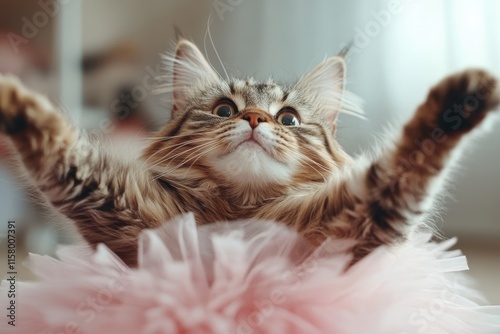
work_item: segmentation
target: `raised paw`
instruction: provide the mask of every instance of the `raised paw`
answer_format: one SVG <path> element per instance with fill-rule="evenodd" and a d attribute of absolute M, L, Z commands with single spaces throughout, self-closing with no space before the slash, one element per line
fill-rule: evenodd
<path fill-rule="evenodd" d="M 14 76 L 0 74 L 0 132 L 4 132 L 8 134 L 12 134 L 21 132 L 25 130 L 29 127 L 29 123 L 33 120 L 46 118 L 47 115 L 41 114 L 41 110 L 52 110 L 50 102 L 44 97 L 30 91 L 22 85 L 22 83 Z"/>
<path fill-rule="evenodd" d="M 433 88 L 431 90 L 426 104 L 431 110 L 431 115 L 427 114 L 425 117 L 433 123 L 429 117 L 434 119 L 435 123 L 430 125 L 437 126 L 449 135 L 459 135 L 467 132 L 474 128 L 484 119 L 488 112 L 497 108 L 500 102 L 500 88 L 496 78 L 484 70 L 468 70 L 446 78 Z"/>

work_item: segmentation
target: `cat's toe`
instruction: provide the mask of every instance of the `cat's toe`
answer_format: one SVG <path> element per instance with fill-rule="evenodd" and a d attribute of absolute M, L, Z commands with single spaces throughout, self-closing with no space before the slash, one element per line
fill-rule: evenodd
<path fill-rule="evenodd" d="M 468 70 L 463 72 L 453 75 L 445 79 L 432 89 L 429 95 L 428 102 L 438 115 L 438 126 L 450 134 L 467 132 L 479 124 L 485 117 L 488 111 L 496 109 L 500 102 L 500 88 L 497 80 L 494 76 L 483 70 Z"/>
<path fill-rule="evenodd" d="M 14 76 L 10 75 L 0 74 L 0 109 L 4 110 L 11 106 L 15 100 L 19 99 L 20 94 L 23 94 L 24 88 L 22 84 L 18 78 Z"/>
<path fill-rule="evenodd" d="M 19 113 L 19 102 L 24 94 L 24 88 L 19 80 L 15 77 L 10 75 L 6 75 L 0 74 L 0 131 L 7 132 L 9 131 L 16 121 L 16 117 Z"/>

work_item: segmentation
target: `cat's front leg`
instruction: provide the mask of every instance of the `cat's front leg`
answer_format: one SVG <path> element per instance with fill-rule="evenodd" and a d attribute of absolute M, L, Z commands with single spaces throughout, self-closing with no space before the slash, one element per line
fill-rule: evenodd
<path fill-rule="evenodd" d="M 23 165 L 36 185 L 56 209 L 74 221 L 82 236 L 92 245 L 104 243 L 129 264 L 134 264 L 136 260 L 137 238 L 143 229 L 157 226 L 178 213 L 177 207 L 169 194 L 161 189 L 161 185 L 153 179 L 138 161 L 123 161 L 102 149 L 99 143 L 72 125 L 61 112 L 44 97 L 28 90 L 16 78 L 0 75 L 0 131 L 10 137 L 21 158 Z"/>
<path fill-rule="evenodd" d="M 498 107 L 500 100 L 500 88 L 495 78 L 482 70 L 470 70 L 446 78 L 431 90 L 426 100 L 417 110 L 414 116 L 406 125 L 399 140 L 383 150 L 377 157 L 360 168 L 341 187 L 346 195 L 345 208 L 338 213 L 334 219 L 335 223 L 329 225 L 329 234 L 358 239 L 358 244 L 353 250 L 356 259 L 363 257 L 376 247 L 404 239 L 413 228 L 421 223 L 427 213 L 432 210 L 433 198 L 439 189 L 440 182 L 444 177 L 443 173 L 454 150 L 465 135 L 478 125 L 486 116 L 488 112 Z"/>

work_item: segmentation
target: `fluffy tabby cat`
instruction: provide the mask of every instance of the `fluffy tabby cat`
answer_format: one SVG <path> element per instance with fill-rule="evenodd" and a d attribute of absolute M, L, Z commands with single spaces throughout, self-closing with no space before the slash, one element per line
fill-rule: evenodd
<path fill-rule="evenodd" d="M 270 81 L 260 84 L 252 80 L 223 80 L 216 74 L 198 49 L 189 41 L 180 39 L 174 57 L 170 58 L 173 74 L 171 83 L 173 102 L 171 119 L 157 134 L 139 161 L 122 161 L 100 149 L 97 141 L 71 124 L 47 99 L 28 90 L 12 77 L 0 75 L 0 130 L 9 136 L 20 154 L 23 164 L 40 190 L 55 208 L 74 221 L 83 237 L 92 245 L 104 243 L 130 265 L 136 264 L 137 240 L 142 229 L 155 227 L 184 212 L 193 212 L 199 224 L 246 218 L 261 218 L 282 222 L 298 231 L 314 244 L 320 244 L 326 237 L 355 239 L 352 251 L 355 262 L 380 245 L 402 242 L 411 231 L 423 223 L 432 207 L 438 184 L 452 152 L 467 133 L 479 124 L 500 102 L 500 91 L 496 79 L 482 70 L 470 70 L 448 77 L 433 88 L 394 142 L 380 149 L 376 156 L 364 155 L 352 160 L 333 138 L 338 113 L 347 105 L 344 89 L 345 65 L 342 55 L 327 59 L 293 85 L 282 86 Z"/>

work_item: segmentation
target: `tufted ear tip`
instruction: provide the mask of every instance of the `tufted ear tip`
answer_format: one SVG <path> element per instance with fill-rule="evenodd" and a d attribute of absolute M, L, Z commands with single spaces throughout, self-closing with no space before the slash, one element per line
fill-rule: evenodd
<path fill-rule="evenodd" d="M 184 35 L 180 29 L 177 25 L 173 25 L 174 32 L 175 36 L 175 40 L 178 42 L 183 39 L 185 39 Z"/>
<path fill-rule="evenodd" d="M 349 52 L 352 47 L 354 42 L 352 40 L 347 44 L 346 44 L 343 48 L 338 54 L 337 56 L 342 58 L 345 59 L 349 53 Z"/>

